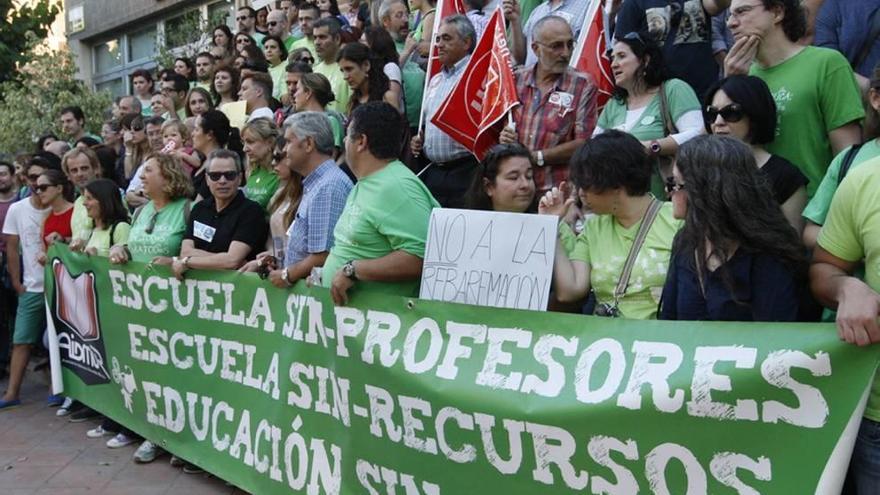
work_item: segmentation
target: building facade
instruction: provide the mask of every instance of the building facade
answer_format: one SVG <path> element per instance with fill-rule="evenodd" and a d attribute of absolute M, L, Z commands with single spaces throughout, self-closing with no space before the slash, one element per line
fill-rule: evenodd
<path fill-rule="evenodd" d="M 165 35 L 181 25 L 197 10 L 203 19 L 222 20 L 232 28 L 234 24 L 235 9 L 240 5 L 247 4 L 247 0 L 64 0 L 68 43 L 71 50 L 77 57 L 80 77 L 98 90 L 108 90 L 115 96 L 131 93 L 129 74 L 139 68 L 154 69 L 161 44 L 165 43 Z"/>

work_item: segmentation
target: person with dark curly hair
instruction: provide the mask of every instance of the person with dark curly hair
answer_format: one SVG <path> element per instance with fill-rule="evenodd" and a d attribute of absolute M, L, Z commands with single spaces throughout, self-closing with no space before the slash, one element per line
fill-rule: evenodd
<path fill-rule="evenodd" d="M 685 220 L 683 228 L 676 236 L 669 270 L 664 289 L 660 319 L 727 321 L 797 321 L 799 315 L 801 292 L 806 280 L 807 258 L 798 232 L 788 223 L 766 180 L 761 174 L 749 147 L 735 138 L 723 136 L 701 136 L 683 145 L 677 156 L 673 177 L 667 184 L 675 218 Z"/>
<path fill-rule="evenodd" d="M 859 89 L 848 61 L 841 53 L 831 49 L 799 45 L 798 40 L 806 33 L 806 16 L 800 0 L 732 0 L 728 25 L 736 41 L 725 59 L 725 71 L 726 75 L 747 74 L 757 76 L 766 82 L 775 99 L 779 114 L 774 141 L 767 146 L 767 151 L 781 156 L 798 166 L 809 180 L 808 195 L 812 197 L 833 157 L 847 147 L 859 143 L 861 139 L 860 120 L 865 116 Z"/>
<path fill-rule="evenodd" d="M 519 213 L 536 212 L 536 187 L 532 172 L 537 166 L 529 150 L 517 143 L 500 144 L 491 148 L 481 164 L 479 173 L 475 176 L 470 188 L 465 196 L 465 205 L 468 209 Z"/>

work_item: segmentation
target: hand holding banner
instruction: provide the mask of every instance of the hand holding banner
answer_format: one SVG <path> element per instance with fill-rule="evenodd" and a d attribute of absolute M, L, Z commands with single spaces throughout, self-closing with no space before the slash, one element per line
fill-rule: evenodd
<path fill-rule="evenodd" d="M 500 6 L 493 14 L 468 63 L 461 78 L 432 118 L 431 122 L 470 150 L 481 161 L 489 148 L 498 142 L 500 130 L 495 128 L 495 124 L 504 117 L 506 113 L 518 104 L 509 49 L 507 43 L 502 12 Z"/>

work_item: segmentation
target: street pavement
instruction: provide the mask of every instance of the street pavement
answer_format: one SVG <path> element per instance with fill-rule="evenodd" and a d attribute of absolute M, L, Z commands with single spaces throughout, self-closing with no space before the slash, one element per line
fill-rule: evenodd
<path fill-rule="evenodd" d="M 71 424 L 67 418 L 55 417 L 56 408 L 46 407 L 48 391 L 47 379 L 44 373 L 29 371 L 21 395 L 23 403 L 19 408 L 0 412 L 0 495 L 24 495 L 41 494 L 64 495 L 166 495 L 183 494 L 187 495 L 218 494 L 240 495 L 245 493 L 208 474 L 184 474 L 181 469 L 170 466 L 168 454 L 147 465 L 135 464 L 131 459 L 138 443 L 119 449 L 109 449 L 104 445 L 110 436 L 99 439 L 88 439 L 85 432 L 99 424 L 97 420 Z M 6 389 L 7 379 L 0 381 L 0 391 Z"/>

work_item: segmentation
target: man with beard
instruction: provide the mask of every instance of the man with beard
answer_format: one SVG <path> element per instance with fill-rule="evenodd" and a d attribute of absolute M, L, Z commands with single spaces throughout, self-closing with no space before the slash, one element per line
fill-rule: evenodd
<path fill-rule="evenodd" d="M 596 87 L 590 76 L 578 72 L 569 65 L 574 43 L 573 33 L 569 24 L 561 17 L 549 16 L 540 20 L 535 26 L 535 33 L 531 48 L 537 55 L 538 61 L 533 65 L 520 69 L 515 75 L 518 99 L 522 104 L 514 110 L 515 131 L 509 127 L 505 128 L 500 137 L 500 143 L 519 142 L 531 151 L 538 168 L 534 169 L 535 182 L 538 192 L 542 194 L 566 180 L 569 160 L 575 151 L 592 133 L 597 117 Z"/>
<path fill-rule="evenodd" d="M 195 64 L 197 81 L 195 85 L 209 91 L 211 90 L 211 84 L 213 80 L 216 59 L 210 52 L 202 52 L 197 55 Z"/>
<path fill-rule="evenodd" d="M 314 59 L 316 56 L 315 40 L 313 32 L 313 23 L 319 19 L 320 15 L 320 9 L 315 3 L 304 3 L 299 7 L 298 19 L 299 27 L 303 37 L 292 43 L 288 51 L 291 52 L 299 48 L 307 48 Z"/>
<path fill-rule="evenodd" d="M 379 15 L 382 25 L 391 35 L 395 43 L 398 53 L 404 53 L 406 40 L 409 33 L 409 19 L 407 5 L 401 0 L 385 0 L 381 5 L 379 11 Z"/>

